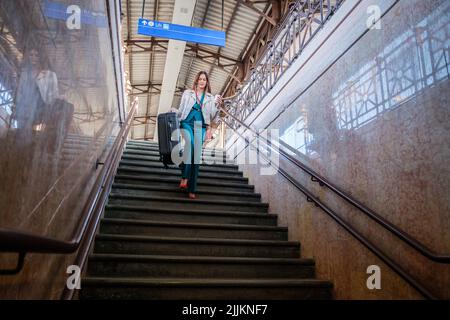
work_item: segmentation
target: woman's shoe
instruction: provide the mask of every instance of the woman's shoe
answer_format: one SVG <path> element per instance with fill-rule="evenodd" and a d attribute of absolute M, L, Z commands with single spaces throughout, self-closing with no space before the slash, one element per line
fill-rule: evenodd
<path fill-rule="evenodd" d="M 187 182 L 184 183 L 182 182 L 181 181 L 179 185 L 180 189 L 186 189 L 187 187 Z"/>
<path fill-rule="evenodd" d="M 193 193 L 189 193 L 188 195 L 190 199 L 196 199 L 196 195 Z"/>

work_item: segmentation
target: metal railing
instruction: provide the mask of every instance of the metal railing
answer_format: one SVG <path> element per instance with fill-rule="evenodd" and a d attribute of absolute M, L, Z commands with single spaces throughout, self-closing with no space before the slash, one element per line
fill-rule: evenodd
<path fill-rule="evenodd" d="M 136 99 L 133 103 L 127 117 L 126 121 L 122 126 L 104 163 L 96 163 L 104 165 L 95 182 L 92 190 L 82 212 L 81 222 L 78 226 L 74 236 L 68 241 L 16 230 L 12 230 L 0 228 L 0 252 L 19 253 L 19 257 L 17 265 L 14 269 L 0 270 L 0 275 L 13 275 L 18 273 L 23 269 L 25 255 L 28 253 L 67 254 L 75 252 L 79 249 L 77 260 L 78 265 L 82 267 L 88 253 L 93 238 L 111 186 L 116 169 L 120 160 L 124 144 L 125 144 L 138 103 Z M 83 242 L 83 247 L 79 247 Z"/>
<path fill-rule="evenodd" d="M 290 11 L 276 33 L 259 60 L 255 65 L 247 82 L 236 97 L 230 100 L 230 113 L 236 118 L 243 121 L 248 117 L 286 71 L 301 54 L 304 49 L 345 0 L 299 0 L 291 4 Z M 232 129 L 236 129 L 241 125 L 234 118 L 228 117 L 227 122 Z"/>

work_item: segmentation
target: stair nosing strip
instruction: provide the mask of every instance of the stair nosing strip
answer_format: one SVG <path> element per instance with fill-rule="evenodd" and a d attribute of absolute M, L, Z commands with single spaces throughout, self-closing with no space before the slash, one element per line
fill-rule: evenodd
<path fill-rule="evenodd" d="M 148 149 L 136 148 L 127 146 L 126 148 L 125 146 L 124 152 L 139 153 L 137 152 L 149 154 L 154 153 L 158 155 L 159 157 L 159 151 L 158 149 L 154 150 Z M 212 153 L 208 152 L 204 154 L 202 151 L 202 155 L 206 155 L 209 156 L 214 154 L 213 158 L 222 158 L 230 160 L 232 159 L 227 158 L 227 155 L 225 154 L 218 153 L 218 156 L 214 155 L 217 153 Z"/>
<path fill-rule="evenodd" d="M 170 187 L 163 186 L 145 185 L 137 185 L 122 183 L 118 183 L 114 182 L 111 188 L 126 189 L 151 190 L 159 190 L 179 192 L 183 192 L 178 189 L 174 189 Z M 207 194 L 222 195 L 239 196 L 248 197 L 261 198 L 261 193 L 242 193 L 235 191 L 214 191 L 206 190 L 202 191 L 197 189 L 196 194 Z"/>
<path fill-rule="evenodd" d="M 90 276 L 82 278 L 84 285 L 90 285 L 94 284 L 106 286 L 139 286 L 174 287 L 178 286 L 187 287 L 237 287 L 305 287 L 328 288 L 332 288 L 333 284 L 327 280 L 293 278 L 287 279 L 228 279 L 190 278 L 141 278 L 119 277 L 97 277 Z"/>
<path fill-rule="evenodd" d="M 131 155 L 126 155 L 124 154 L 121 159 L 121 160 L 134 161 L 140 161 L 152 163 L 156 164 L 160 164 L 163 168 L 164 167 L 162 163 L 159 159 L 144 159 L 135 157 Z M 223 164 L 211 164 L 202 163 L 201 166 L 206 168 L 210 167 L 213 169 L 215 168 L 214 165 L 219 166 L 223 166 L 221 167 L 239 170 L 239 166 L 230 164 L 231 165 Z M 217 171 L 219 170 L 235 172 L 235 170 L 229 170 L 217 169 Z M 169 165 L 169 168 L 179 168 L 176 166 L 174 167 L 170 167 L 173 166 L 175 166 L 172 164 L 173 165 Z"/>
<path fill-rule="evenodd" d="M 202 163 L 201 166 L 210 167 L 215 167 L 213 166 L 220 167 L 236 168 L 240 167 L 236 164 L 232 163 L 210 163 L 212 164 L 206 163 Z M 156 159 L 141 159 L 144 161 L 148 161 L 152 162 L 161 163 L 160 159 L 157 157 L 154 158 Z M 130 154 L 123 153 L 123 156 L 130 156 Z M 145 156 L 147 155 L 143 155 L 141 156 Z"/>
<path fill-rule="evenodd" d="M 159 151 L 159 149 L 158 145 L 148 145 L 140 144 L 128 143 L 127 142 L 126 147 L 138 148 L 143 147 L 141 148 L 154 149 L 155 151 Z M 202 146 L 202 152 L 205 151 L 210 152 L 214 151 L 215 152 L 221 152 L 219 153 L 226 152 L 224 149 L 217 149 L 203 148 Z"/>
<path fill-rule="evenodd" d="M 114 193 L 112 191 L 109 195 L 109 199 L 120 198 L 125 199 L 148 200 L 152 201 L 179 202 L 195 203 L 204 204 L 230 205 L 241 205 L 253 207 L 269 207 L 269 203 L 263 203 L 248 201 L 225 200 L 205 199 L 191 199 L 179 197 L 180 198 L 174 197 L 152 196 L 135 195 L 121 194 Z"/>
<path fill-rule="evenodd" d="M 159 236 L 157 237 L 138 235 L 107 234 L 103 233 L 99 233 L 96 235 L 96 239 L 109 241 L 120 240 L 125 241 L 129 241 L 162 242 L 189 243 L 206 244 L 214 244 L 235 245 L 240 246 L 244 245 L 269 246 L 289 247 L 293 247 L 300 248 L 300 243 L 295 241 L 273 240 L 261 240 L 239 239 L 206 238 L 195 238 L 189 237 L 185 238 L 181 237 L 163 237 Z"/>
<path fill-rule="evenodd" d="M 212 166 L 237 166 L 234 161 L 232 162 L 222 161 L 221 159 L 213 158 L 206 158 L 206 162 L 204 157 L 203 160 L 201 164 L 199 165 Z M 133 153 L 128 153 L 128 151 L 124 151 L 123 155 L 129 155 L 134 154 L 149 157 L 154 157 L 154 159 L 146 159 L 144 160 L 151 161 L 160 162 L 159 155 L 153 155 Z M 229 158 L 228 161 L 230 161 Z"/>
<path fill-rule="evenodd" d="M 137 142 L 129 140 L 128 142 L 127 140 L 127 145 L 139 146 L 141 145 L 145 147 L 154 147 L 159 148 L 159 144 L 157 143 L 147 143 Z M 208 148 L 202 148 L 202 150 L 213 150 L 226 151 L 225 149 L 221 148 L 214 148 L 216 149 Z"/>
<path fill-rule="evenodd" d="M 146 146 L 129 145 L 127 144 L 125 148 L 125 150 L 135 150 L 147 152 L 155 152 L 159 153 L 159 148 L 157 148 Z M 215 150 L 217 151 L 207 150 L 203 149 L 202 152 L 203 155 L 204 153 L 208 155 L 213 154 L 215 155 L 216 154 L 220 156 L 224 156 L 224 158 L 227 154 L 226 152 Z"/>
<path fill-rule="evenodd" d="M 178 175 L 181 169 L 178 167 L 173 167 L 169 166 L 166 170 L 163 165 L 151 165 L 132 163 L 125 161 L 119 161 L 119 168 L 125 167 L 131 169 L 135 168 L 140 169 L 146 168 L 152 173 L 154 172 L 162 174 L 174 175 L 174 174 Z M 248 178 L 244 177 L 242 171 L 230 170 L 223 170 L 211 168 L 202 168 L 198 171 L 204 175 L 216 175 L 221 178 L 223 177 L 227 178 L 234 179 L 248 180 Z"/>
<path fill-rule="evenodd" d="M 116 174 L 114 179 L 132 179 L 136 180 L 155 181 L 159 181 L 172 182 L 179 183 L 180 179 L 179 178 L 159 177 L 146 177 L 138 176 L 123 174 Z M 197 185 L 207 185 L 233 187 L 248 189 L 254 189 L 254 185 L 251 185 L 243 183 L 223 183 L 219 181 L 220 182 L 210 182 L 198 181 Z"/>
<path fill-rule="evenodd" d="M 161 172 L 144 169 L 139 169 L 129 168 L 122 166 L 119 164 L 117 171 L 119 171 L 136 172 L 144 174 L 162 174 L 170 176 L 181 176 L 181 169 L 180 172 Z M 229 180 L 233 180 L 245 182 L 249 182 L 247 177 L 233 177 L 216 175 L 212 175 L 205 173 L 205 175 L 199 175 L 199 179 L 214 179 Z"/>
<path fill-rule="evenodd" d="M 172 222 L 152 220 L 133 219 L 113 218 L 101 218 L 102 223 L 112 224 L 116 224 L 141 225 L 157 226 L 172 227 L 189 228 L 208 229 L 221 229 L 244 230 L 252 230 L 274 232 L 272 231 L 281 232 L 288 232 L 288 227 L 272 226 L 256 225 L 234 224 L 225 224 L 203 223 L 176 222 Z"/>
<path fill-rule="evenodd" d="M 281 264 L 290 265 L 315 266 L 315 262 L 313 259 L 303 258 L 279 258 L 245 257 L 239 257 L 215 256 L 211 257 L 207 256 L 192 256 L 170 255 L 147 255 L 125 254 L 95 253 L 89 255 L 89 261 L 98 261 L 113 260 L 138 262 L 139 261 L 167 261 L 182 262 L 180 261 L 193 262 L 218 263 L 241 264 Z"/>
<path fill-rule="evenodd" d="M 180 170 L 180 168 L 176 166 L 170 165 L 169 165 L 167 169 L 165 169 L 164 165 L 160 162 L 144 160 L 131 160 L 127 158 L 124 161 L 123 157 L 119 164 L 127 165 L 125 166 L 147 167 L 156 168 L 160 168 L 167 170 Z M 236 170 L 225 170 L 210 168 L 201 168 L 200 171 L 207 172 L 216 172 L 230 174 L 238 175 L 242 175 L 244 173 L 242 171 Z M 128 162 L 130 161 L 141 161 L 145 162 L 146 161 L 152 163 L 150 164 L 143 164 Z"/>
<path fill-rule="evenodd" d="M 111 210 L 126 210 L 135 211 L 158 212 L 163 212 L 179 214 L 200 214 L 211 215 L 234 216 L 244 216 L 262 218 L 276 219 L 278 216 L 277 214 L 273 214 L 257 212 L 233 211 L 221 210 L 202 210 L 194 209 L 196 210 L 188 209 L 179 209 L 157 208 L 149 208 L 145 206 L 135 206 L 115 204 L 107 204 L 104 208 Z"/>

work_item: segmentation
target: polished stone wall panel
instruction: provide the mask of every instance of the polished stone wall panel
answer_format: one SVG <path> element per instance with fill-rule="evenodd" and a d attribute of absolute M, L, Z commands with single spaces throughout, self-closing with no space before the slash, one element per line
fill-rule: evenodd
<path fill-rule="evenodd" d="M 450 157 L 450 130 L 449 49 L 450 3 L 446 1 L 405 1 L 397 3 L 381 20 L 381 30 L 369 30 L 307 90 L 292 101 L 285 101 L 290 106 L 280 114 L 261 114 L 257 128 L 279 129 L 281 139 L 295 149 L 298 158 L 340 188 L 436 252 L 449 255 L 450 251 L 450 169 L 448 165 Z M 263 195 L 263 201 L 270 202 L 270 212 L 279 214 L 281 225 L 289 227 L 289 239 L 301 241 L 303 256 L 316 258 L 318 277 L 334 281 L 336 298 L 388 299 L 421 298 L 418 294 L 386 266 L 320 210 L 308 203 L 304 197 L 281 176 L 262 176 L 258 166 L 242 165 L 246 175 Z M 280 159 L 280 166 L 309 189 L 361 233 L 367 237 L 439 297 L 450 297 L 450 268 L 446 265 L 430 262 L 329 191 L 321 187 L 287 161 Z M 372 264 L 380 265 L 382 272 L 382 290 L 369 291 L 366 286 L 366 268 Z"/>

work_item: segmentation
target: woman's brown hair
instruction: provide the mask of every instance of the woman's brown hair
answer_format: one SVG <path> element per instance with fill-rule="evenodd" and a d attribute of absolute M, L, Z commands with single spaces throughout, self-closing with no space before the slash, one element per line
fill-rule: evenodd
<path fill-rule="evenodd" d="M 208 75 L 206 71 L 202 71 L 198 72 L 195 78 L 193 83 L 192 90 L 196 91 L 196 87 L 199 79 L 202 74 L 204 74 L 206 78 L 207 83 L 206 84 L 206 92 L 211 93 L 211 89 Z"/>

